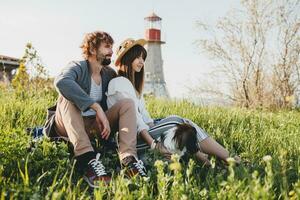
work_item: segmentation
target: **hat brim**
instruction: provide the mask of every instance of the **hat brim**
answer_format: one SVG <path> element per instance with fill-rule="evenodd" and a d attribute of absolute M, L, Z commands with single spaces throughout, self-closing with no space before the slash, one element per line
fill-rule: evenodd
<path fill-rule="evenodd" d="M 120 55 L 119 54 L 115 61 L 115 66 L 119 66 L 120 65 L 120 61 L 121 59 L 132 47 L 138 45 L 143 46 L 148 42 L 144 39 L 140 39 L 136 40 L 134 43 L 130 44 Z"/>

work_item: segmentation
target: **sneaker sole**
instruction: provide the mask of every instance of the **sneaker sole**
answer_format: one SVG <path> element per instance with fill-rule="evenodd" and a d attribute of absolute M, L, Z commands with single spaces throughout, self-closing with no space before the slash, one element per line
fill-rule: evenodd
<path fill-rule="evenodd" d="M 89 178 L 85 176 L 83 176 L 83 179 L 87 182 L 90 187 L 95 188 L 100 188 L 100 186 L 95 185 L 91 184 Z M 102 181 L 105 185 L 109 185 L 110 181 Z"/>

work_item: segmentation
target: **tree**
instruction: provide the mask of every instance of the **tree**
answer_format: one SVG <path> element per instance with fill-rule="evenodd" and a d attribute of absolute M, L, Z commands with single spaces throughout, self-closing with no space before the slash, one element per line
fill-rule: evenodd
<path fill-rule="evenodd" d="M 29 95 L 28 90 L 29 90 L 36 94 L 37 91 L 41 92 L 42 91 L 51 89 L 52 81 L 49 77 L 47 72 L 45 68 L 42 63 L 41 59 L 36 50 L 32 45 L 31 43 L 27 43 L 26 45 L 24 54 L 20 62 L 20 65 L 18 69 L 17 73 L 12 82 L 12 84 L 14 88 L 17 95 L 21 95 L 21 97 L 24 97 L 26 91 Z"/>
<path fill-rule="evenodd" d="M 241 0 L 242 9 L 233 9 L 224 17 L 220 19 L 215 27 L 211 27 L 201 22 L 197 22 L 199 29 L 203 32 L 207 34 L 207 36 L 198 40 L 197 42 L 204 53 L 210 56 L 216 63 L 216 69 L 214 75 L 221 77 L 225 77 L 230 90 L 229 98 L 233 100 L 237 105 L 248 107 L 275 106 L 285 107 L 291 104 L 291 97 L 295 92 L 300 80 L 299 71 L 299 56 L 300 50 L 299 28 L 300 24 L 298 10 L 299 12 L 299 1 L 289 0 Z M 216 91 L 210 90 L 215 93 L 220 93 L 220 91 Z"/>
<path fill-rule="evenodd" d="M 31 43 L 27 43 L 26 46 L 24 55 L 22 58 L 22 60 L 28 68 L 30 72 L 31 79 L 34 79 L 38 77 L 40 78 L 44 78 L 44 79 L 48 78 L 48 74 L 44 66 L 40 57 L 37 52 L 37 50 L 33 47 Z"/>
<path fill-rule="evenodd" d="M 20 62 L 20 65 L 17 72 L 16 76 L 14 77 L 12 81 L 12 85 L 15 90 L 17 94 L 24 94 L 24 92 L 26 92 L 29 87 L 29 73 L 28 75 L 26 67 L 23 62 Z"/>
<path fill-rule="evenodd" d="M 277 105 L 285 107 L 289 105 L 291 101 L 300 82 L 300 76 L 299 72 L 300 66 L 299 58 L 300 52 L 300 37 L 299 30 L 300 26 L 299 9 L 299 1 L 292 3 L 288 3 L 278 8 L 278 15 L 276 25 L 278 28 L 277 37 L 279 49 L 271 56 L 275 59 L 275 63 L 273 64 L 272 75 L 273 94 Z"/>

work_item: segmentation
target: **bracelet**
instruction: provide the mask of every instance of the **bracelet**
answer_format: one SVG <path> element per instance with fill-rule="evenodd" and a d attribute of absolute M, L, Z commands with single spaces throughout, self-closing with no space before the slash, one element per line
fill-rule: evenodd
<path fill-rule="evenodd" d="M 150 147 L 152 150 L 155 149 L 156 146 L 158 142 L 156 139 L 153 139 L 153 140 Z"/>

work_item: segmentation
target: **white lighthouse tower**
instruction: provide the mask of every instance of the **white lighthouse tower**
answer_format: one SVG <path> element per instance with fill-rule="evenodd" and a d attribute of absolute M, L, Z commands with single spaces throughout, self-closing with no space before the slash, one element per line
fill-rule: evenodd
<path fill-rule="evenodd" d="M 169 98 L 169 95 L 164 77 L 163 67 L 163 63 L 161 51 L 161 45 L 165 43 L 164 41 L 161 41 L 161 18 L 154 13 L 153 13 L 148 16 L 144 18 L 146 25 L 145 34 L 145 38 L 147 41 L 146 50 L 147 48 L 147 57 L 145 63 L 145 79 L 144 94 L 151 94 L 157 97 L 164 97 Z"/>

